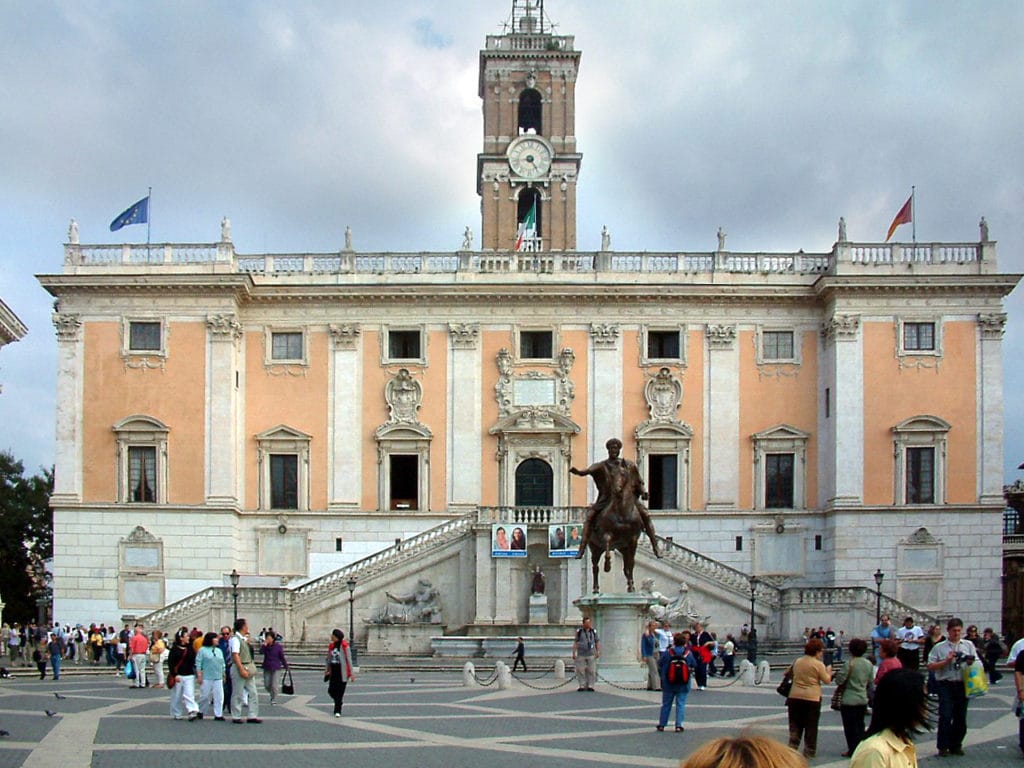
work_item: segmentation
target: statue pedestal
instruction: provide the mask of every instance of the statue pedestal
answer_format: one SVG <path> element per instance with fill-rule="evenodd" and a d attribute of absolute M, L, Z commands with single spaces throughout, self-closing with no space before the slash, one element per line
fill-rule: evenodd
<path fill-rule="evenodd" d="M 529 601 L 529 618 L 528 623 L 532 625 L 546 625 L 548 622 L 548 613 L 547 596 L 543 594 L 531 594 Z"/>
<path fill-rule="evenodd" d="M 591 617 L 599 638 L 601 647 L 601 656 L 598 662 L 598 676 L 611 682 L 627 684 L 642 684 L 646 682 L 647 668 L 641 665 L 639 658 L 639 645 L 649 607 L 653 601 L 649 596 L 638 593 L 610 594 L 600 593 L 579 598 L 573 603 L 583 615 Z"/>

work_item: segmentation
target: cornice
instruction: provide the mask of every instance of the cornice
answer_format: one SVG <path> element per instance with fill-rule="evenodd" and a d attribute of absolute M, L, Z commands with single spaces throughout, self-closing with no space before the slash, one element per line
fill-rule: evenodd
<path fill-rule="evenodd" d="M 1011 293 L 1024 274 L 963 274 L 871 275 L 822 276 L 814 283 L 813 292 L 822 299 L 830 299 L 839 294 L 906 294 L 979 295 L 1004 297 Z"/>

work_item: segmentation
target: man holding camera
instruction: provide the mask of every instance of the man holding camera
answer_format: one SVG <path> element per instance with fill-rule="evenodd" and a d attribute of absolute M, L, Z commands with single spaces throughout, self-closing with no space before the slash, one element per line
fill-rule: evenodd
<path fill-rule="evenodd" d="M 971 641 L 962 639 L 963 623 L 961 619 L 954 617 L 947 622 L 946 640 L 935 645 L 928 656 L 928 670 L 935 673 L 939 698 L 939 707 L 937 727 L 937 745 L 939 756 L 964 755 L 962 746 L 967 730 L 966 718 L 968 705 L 963 677 L 963 668 L 973 663 L 977 657 L 977 650 Z"/>

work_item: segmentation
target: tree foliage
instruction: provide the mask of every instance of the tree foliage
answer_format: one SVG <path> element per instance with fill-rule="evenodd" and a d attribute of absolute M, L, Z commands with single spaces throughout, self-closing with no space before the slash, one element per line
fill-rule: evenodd
<path fill-rule="evenodd" d="M 0 451 L 0 561 L 5 569 L 1 596 L 5 604 L 3 619 L 10 623 L 15 621 L 24 622 L 35 618 L 37 614 L 36 600 L 48 592 L 48 575 L 45 569 L 53 550 L 53 514 L 49 502 L 53 487 L 53 471 L 44 469 L 41 475 L 25 476 L 23 464 L 9 452 Z"/>

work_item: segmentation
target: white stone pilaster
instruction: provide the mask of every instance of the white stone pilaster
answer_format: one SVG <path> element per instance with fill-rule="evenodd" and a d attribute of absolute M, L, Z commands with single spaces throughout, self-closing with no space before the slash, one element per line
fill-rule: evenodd
<path fill-rule="evenodd" d="M 360 349 L 361 330 L 357 324 L 331 324 L 328 328 L 331 339 L 331 351 L 328 435 L 328 454 L 329 470 L 328 505 L 330 509 L 359 510 L 361 505 L 362 477 L 361 435 L 362 431 L 362 373 Z"/>
<path fill-rule="evenodd" d="M 495 560 L 491 556 L 489 529 L 475 531 L 476 565 L 476 581 L 473 591 L 475 598 L 475 614 L 474 623 L 481 624 L 492 623 L 494 619 L 493 602 L 495 574 Z"/>
<path fill-rule="evenodd" d="M 615 324 L 593 324 L 590 329 L 591 342 L 589 376 L 590 380 L 588 408 L 588 456 L 580 461 L 584 466 L 606 456 L 605 443 L 614 436 L 625 442 L 622 409 L 623 375 L 622 352 L 620 346 L 620 327 Z"/>
<path fill-rule="evenodd" d="M 705 493 L 707 509 L 735 509 L 738 500 L 739 381 L 739 354 L 735 325 L 708 325 L 706 334 L 707 342 L 707 417 L 705 471 Z"/>
<path fill-rule="evenodd" d="M 77 502 L 82 500 L 83 467 L 82 424 L 84 396 L 84 356 L 81 320 L 79 316 L 55 312 L 52 317 L 56 332 L 58 344 L 57 356 L 55 464 L 54 491 L 50 502 L 55 506 L 65 502 Z"/>
<path fill-rule="evenodd" d="M 823 328 L 827 353 L 830 351 L 834 378 L 829 385 L 832 391 L 830 408 L 833 440 L 826 450 L 832 453 L 832 475 L 824 482 L 835 490 L 828 503 L 839 506 L 863 504 L 864 474 L 864 397 L 863 336 L 860 330 L 860 318 L 855 315 L 834 315 Z"/>
<path fill-rule="evenodd" d="M 1002 339 L 1007 318 L 1005 313 L 979 314 L 978 322 L 980 338 L 979 342 L 978 381 L 976 387 L 978 394 L 977 406 L 978 410 L 978 496 L 981 503 L 1003 504 L 1003 398 Z"/>
<path fill-rule="evenodd" d="M 481 499 L 482 445 L 482 359 L 479 341 L 479 323 L 449 323 L 449 359 L 446 404 L 448 418 L 446 486 L 448 490 L 447 502 L 450 511 L 469 510 L 479 505 Z"/>
<path fill-rule="evenodd" d="M 242 334 L 241 326 L 234 314 L 218 314 L 207 317 L 207 369 L 205 419 L 206 425 L 206 500 L 208 504 L 237 504 L 240 496 L 239 473 L 238 409 L 237 405 L 238 391 L 235 380 L 237 365 L 237 346 Z"/>
<path fill-rule="evenodd" d="M 512 597 L 512 558 L 493 558 L 495 578 L 494 587 L 494 623 L 512 623 L 516 621 Z"/>

